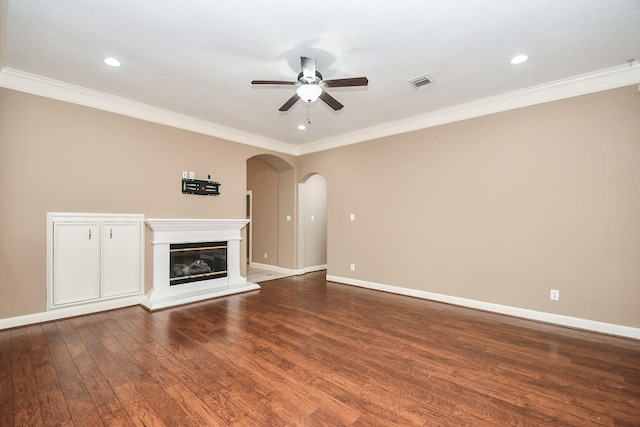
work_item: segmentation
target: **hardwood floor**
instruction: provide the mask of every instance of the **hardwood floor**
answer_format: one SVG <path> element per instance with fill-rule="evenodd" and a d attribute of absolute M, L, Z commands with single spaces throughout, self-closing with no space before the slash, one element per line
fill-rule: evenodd
<path fill-rule="evenodd" d="M 150 313 L 139 306 L 0 332 L 0 426 L 70 425 L 265 426 L 411 426 L 415 425 L 488 426 L 587 426 L 640 425 L 640 341 L 589 333 L 432 302 L 326 282 L 322 272 L 264 282 L 262 290 Z"/>

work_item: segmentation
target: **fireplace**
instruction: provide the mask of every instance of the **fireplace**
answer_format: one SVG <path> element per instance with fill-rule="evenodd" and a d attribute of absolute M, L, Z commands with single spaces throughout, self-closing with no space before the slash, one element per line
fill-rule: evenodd
<path fill-rule="evenodd" d="M 180 285 L 195 282 L 218 278 L 227 277 L 227 271 L 226 261 L 227 255 L 227 242 L 204 242 L 197 243 L 170 244 L 170 286 Z"/>
<path fill-rule="evenodd" d="M 140 304 L 151 311 L 196 301 L 260 289 L 259 285 L 247 281 L 240 273 L 240 250 L 241 230 L 249 221 L 244 219 L 147 219 L 146 224 L 152 231 L 153 287 Z"/>

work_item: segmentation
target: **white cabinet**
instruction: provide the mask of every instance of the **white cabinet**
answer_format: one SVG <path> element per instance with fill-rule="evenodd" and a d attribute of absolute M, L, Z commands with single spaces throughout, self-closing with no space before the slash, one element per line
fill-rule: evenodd
<path fill-rule="evenodd" d="M 102 222 L 101 247 L 101 297 L 111 297 L 142 292 L 141 273 L 142 262 L 141 258 L 140 243 L 142 228 L 142 222 L 127 221 L 129 222 Z"/>
<path fill-rule="evenodd" d="M 48 213 L 48 309 L 98 302 L 143 294 L 144 215 Z"/>
<path fill-rule="evenodd" d="M 54 284 L 53 295 L 53 306 L 75 303 L 100 298 L 100 230 L 99 223 L 93 222 L 59 222 L 54 224 L 54 251 L 53 280 Z"/>

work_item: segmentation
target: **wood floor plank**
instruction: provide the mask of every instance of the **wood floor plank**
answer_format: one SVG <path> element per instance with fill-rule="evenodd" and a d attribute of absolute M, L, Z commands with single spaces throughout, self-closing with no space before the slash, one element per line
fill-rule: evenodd
<path fill-rule="evenodd" d="M 14 425 L 42 426 L 43 422 L 38 399 L 38 393 L 32 366 L 31 354 L 25 351 L 11 351 L 11 380 L 13 388 L 13 401 Z M 22 350 L 23 346 L 19 345 L 14 349 Z"/>
<path fill-rule="evenodd" d="M 74 424 L 83 425 L 103 425 L 96 406 L 89 394 L 85 384 L 84 379 L 78 371 L 73 358 L 74 356 L 66 345 L 64 335 L 75 335 L 75 331 L 68 321 L 66 320 L 50 324 L 43 325 L 48 346 L 59 383 L 67 403 L 67 407 Z"/>
<path fill-rule="evenodd" d="M 0 352 L 0 426 L 14 426 L 14 402 L 13 385 L 11 375 L 11 354 L 9 350 L 10 346 L 0 346 L 0 349 L 5 350 Z M 0 330 L 0 340 L 2 340 L 2 333 Z M 8 332 L 5 337 L 8 337 Z"/>
<path fill-rule="evenodd" d="M 98 345 L 99 350 L 103 349 L 96 342 L 89 328 L 81 317 L 70 321 L 76 330 L 76 334 L 66 334 L 63 338 L 80 375 L 84 380 L 84 385 L 89 395 L 96 406 L 98 414 L 105 425 L 126 425 L 132 422 L 123 405 L 116 395 L 111 385 L 98 364 L 94 356 L 98 351 L 91 346 Z"/>
<path fill-rule="evenodd" d="M 28 343 L 29 343 L 29 351 L 36 351 L 47 350 L 47 344 L 45 336 L 41 325 L 36 324 L 26 327 L 25 331 L 26 331 Z"/>
<path fill-rule="evenodd" d="M 35 350 L 31 352 L 34 374 L 38 392 L 38 397 L 42 414 L 43 421 L 45 425 L 73 425 L 64 394 L 58 379 L 54 366 L 47 348 Z"/>
<path fill-rule="evenodd" d="M 132 425 L 145 426 L 165 425 L 163 421 L 143 396 L 136 386 L 130 380 L 120 363 L 126 364 L 126 361 L 119 361 L 118 354 L 124 354 L 126 358 L 130 357 L 117 338 L 110 333 L 109 328 L 105 327 L 105 322 L 113 322 L 110 313 L 99 313 L 91 316 L 87 325 L 88 329 L 81 328 L 79 333 L 84 340 L 91 343 L 88 348 L 98 367 L 105 377 L 126 413 L 126 415 L 118 413 L 118 417 L 130 417 Z"/>
<path fill-rule="evenodd" d="M 190 419 L 193 423 L 193 425 L 214 426 L 223 426 L 227 423 L 218 416 L 211 407 L 204 402 L 188 388 L 182 384 L 177 383 L 165 389 L 167 393 L 186 413 L 190 414 Z"/>
<path fill-rule="evenodd" d="M 0 333 L 0 415 L 0 425 L 10 427 L 14 426 L 14 407 L 13 400 L 14 398 L 13 391 L 11 363 L 11 330 L 1 330 Z"/>
<path fill-rule="evenodd" d="M 7 329 L 5 330 L 0 330 L 0 353 L 7 353 L 11 351 L 11 330 Z"/>
<path fill-rule="evenodd" d="M 109 312 L 112 322 L 108 322 L 107 327 L 120 344 L 115 357 L 118 363 L 130 381 L 140 393 L 163 422 L 168 425 L 190 425 L 190 415 L 166 393 L 165 388 L 170 386 L 177 382 L 172 376 L 162 376 L 160 371 L 164 369 L 159 361 L 138 346 L 136 342 L 118 322 L 122 314 L 118 312 Z"/>
<path fill-rule="evenodd" d="M 27 327 L 23 328 L 16 328 L 9 331 L 10 337 L 10 351 L 13 353 L 29 352 L 29 345 Z"/>
<path fill-rule="evenodd" d="M 166 424 L 163 420 L 149 404 L 132 383 L 128 382 L 119 385 L 114 388 L 114 391 L 118 397 L 122 402 L 126 402 L 126 409 L 128 414 L 132 421 L 133 425 L 140 426 L 171 426 L 171 424 Z"/>
<path fill-rule="evenodd" d="M 180 383 L 171 385 L 164 389 L 170 394 L 181 387 L 185 388 L 189 385 L 185 393 L 192 393 L 198 401 L 190 401 L 190 405 L 199 406 L 201 401 L 208 409 L 207 413 L 212 417 L 220 421 L 220 425 L 230 425 L 238 423 L 246 418 L 246 414 L 229 401 L 226 392 L 231 386 L 231 382 L 225 382 L 224 376 L 220 375 L 221 371 L 217 368 L 211 369 L 206 365 L 201 363 L 194 363 L 191 358 L 184 359 L 182 352 L 174 353 L 175 343 L 170 342 L 165 334 L 164 322 L 158 320 L 167 312 L 159 312 L 153 323 L 158 329 L 150 330 L 148 326 L 137 322 L 128 322 L 126 318 L 121 324 L 132 337 L 139 340 L 139 344 L 148 350 Z M 187 335 L 183 336 L 174 331 L 170 335 L 180 341 L 187 342 Z M 183 397 L 177 401 L 187 410 Z M 197 412 L 203 417 L 208 417 L 199 410 Z M 201 384 L 203 378 L 209 379 Z M 149 335 L 153 336 L 153 340 L 149 340 Z M 210 425 L 216 425 L 215 421 Z"/>

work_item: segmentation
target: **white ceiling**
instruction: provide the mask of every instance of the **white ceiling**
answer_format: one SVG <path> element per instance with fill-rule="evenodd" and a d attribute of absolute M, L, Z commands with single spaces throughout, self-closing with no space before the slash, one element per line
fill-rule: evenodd
<path fill-rule="evenodd" d="M 393 125 L 451 107 L 622 65 L 632 58 L 640 59 L 640 0 L 402 0 L 398 2 L 362 0 L 324 0 L 320 2 L 240 0 L 235 1 L 209 0 L 1 0 L 4 37 L 0 60 L 6 88 L 17 78 L 42 86 L 58 87 L 58 94 L 67 91 L 69 100 L 85 91 L 87 96 L 107 94 L 196 119 L 193 123 L 225 138 L 288 150 L 326 143 L 384 127 L 391 134 Z M 310 105 L 311 124 L 302 132 L 296 127 L 306 121 L 307 109 L 301 101 L 284 114 L 277 110 L 294 92 L 293 86 L 251 86 L 251 79 L 295 80 L 300 70 L 300 56 L 314 57 L 325 79 L 366 76 L 370 80 L 367 88 L 328 88 L 328 92 L 346 106 L 336 113 L 320 101 Z M 407 80 L 427 72 L 437 84 L 418 91 Z M 512 56 L 525 53 L 530 60 L 518 66 L 509 63 Z M 118 69 L 106 66 L 102 60 L 111 55 L 123 63 Z M 112 104 L 122 100 L 108 98 Z"/>

